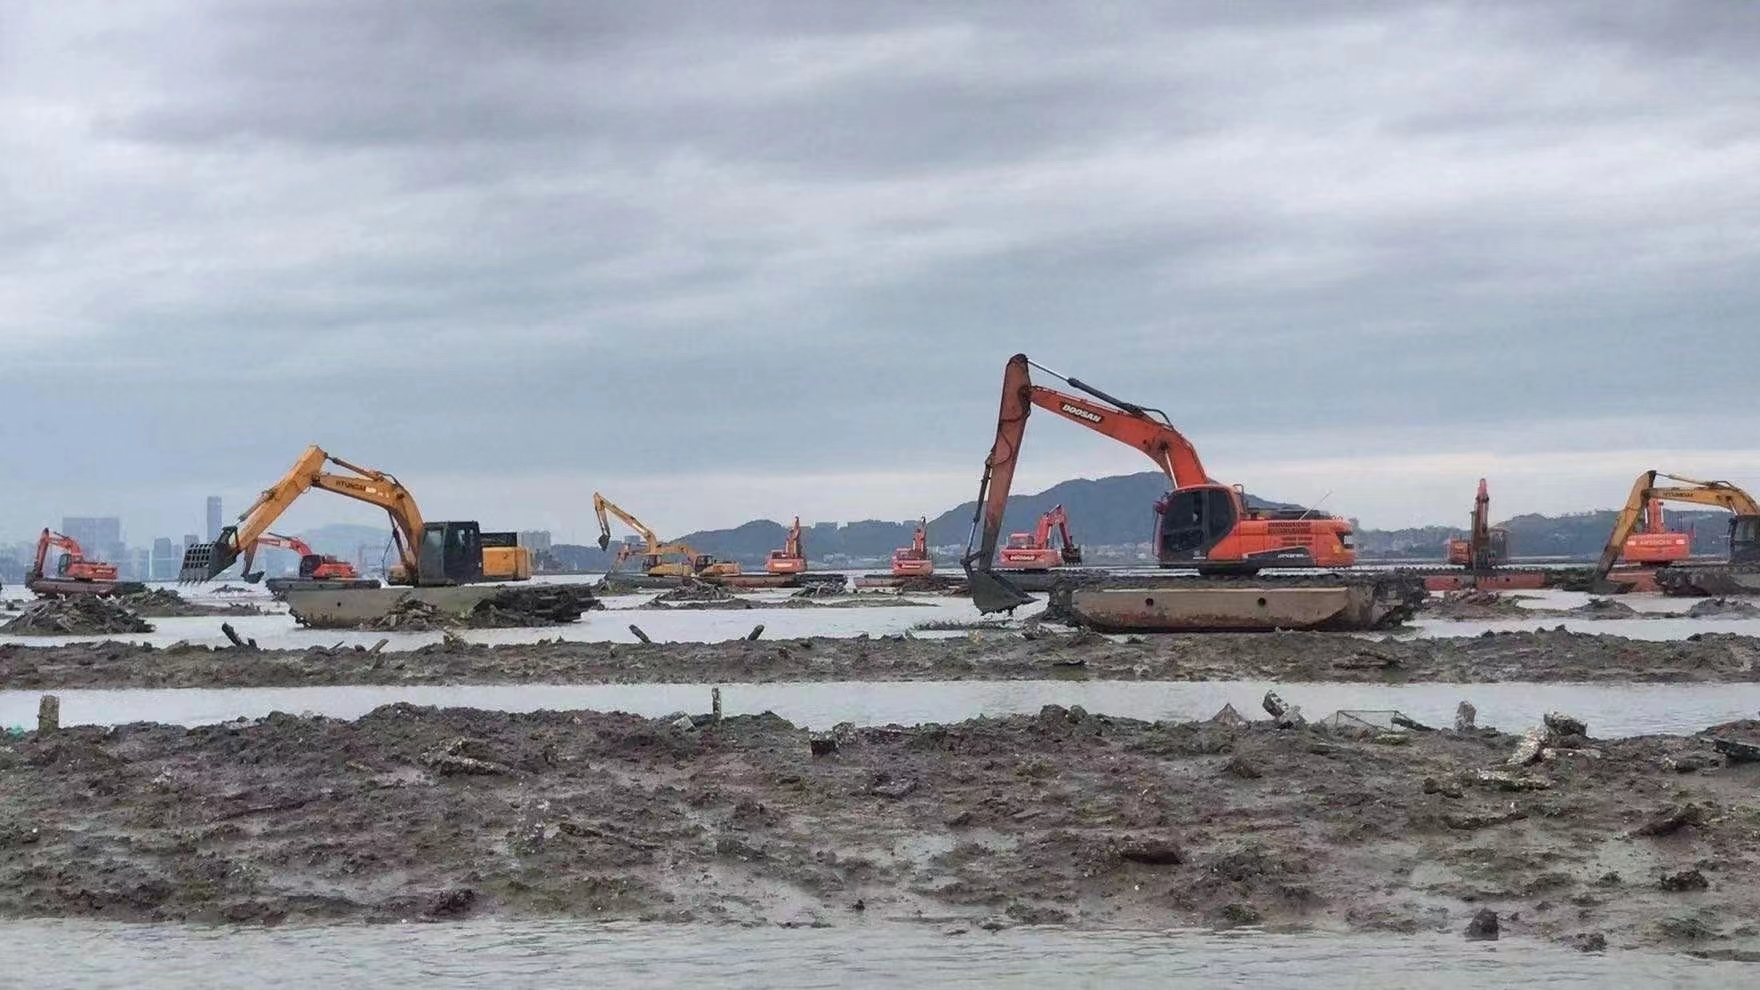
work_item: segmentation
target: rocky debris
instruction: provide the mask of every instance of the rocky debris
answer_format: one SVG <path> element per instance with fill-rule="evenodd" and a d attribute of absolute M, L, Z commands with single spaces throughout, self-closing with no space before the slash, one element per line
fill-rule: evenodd
<path fill-rule="evenodd" d="M 1599 932 L 1578 933 L 1570 938 L 1569 945 L 1584 953 L 1603 952 L 1607 949 L 1607 941 L 1605 936 Z"/>
<path fill-rule="evenodd" d="M 795 600 L 813 600 L 838 598 L 847 594 L 845 587 L 841 584 L 826 582 L 817 582 L 807 584 L 792 593 L 789 597 Z"/>
<path fill-rule="evenodd" d="M 96 595 L 79 595 L 60 598 L 43 599 L 28 606 L 23 612 L 0 627 L 0 632 L 18 635 L 105 635 L 152 632 L 154 627 L 126 607 Z"/>
<path fill-rule="evenodd" d="M 1514 767 L 1527 766 L 1547 756 L 1548 752 L 1554 750 L 1581 750 L 1587 742 L 1587 727 L 1583 721 L 1563 713 L 1554 712 L 1543 715 L 1543 725 L 1529 730 L 1523 737 L 1507 761 L 1507 765 Z"/>
<path fill-rule="evenodd" d="M 663 592 L 641 607 L 663 610 L 694 609 L 749 609 L 761 607 L 759 602 L 737 596 L 723 586 L 689 579 L 685 580 L 679 587 Z"/>
<path fill-rule="evenodd" d="M 1732 763 L 1760 762 L 1760 720 L 1741 719 L 1708 728 L 1700 734 Z"/>
<path fill-rule="evenodd" d="M 1148 865 L 1178 865 L 1186 862 L 1186 854 L 1181 845 L 1173 839 L 1149 837 L 1129 840 L 1118 849 L 1118 856 L 1127 861 Z"/>
<path fill-rule="evenodd" d="M 1543 715 L 1543 722 L 1552 739 L 1557 739 L 1574 736 L 1579 737 L 1587 737 L 1587 725 L 1581 720 L 1563 713 L 1553 712 Z"/>
<path fill-rule="evenodd" d="M 470 628 L 518 628 L 569 624 L 577 621 L 585 611 L 605 608 L 586 585 L 555 584 L 508 587 L 477 603 L 464 622 Z"/>
<path fill-rule="evenodd" d="M 1686 827 L 1702 825 L 1706 818 L 1705 808 L 1695 803 L 1689 802 L 1682 804 L 1669 806 L 1655 813 L 1642 825 L 1633 831 L 1634 836 L 1660 837 L 1672 835 Z"/>
<path fill-rule="evenodd" d="M 1698 869 L 1689 869 L 1663 875 L 1658 882 L 1658 889 L 1670 892 L 1693 892 L 1707 890 L 1710 886 L 1707 880 Z"/>
<path fill-rule="evenodd" d="M 1692 618 L 1747 618 L 1760 617 L 1760 607 L 1744 600 L 1725 598 L 1711 598 L 1697 602 L 1688 609 L 1685 615 Z"/>
<path fill-rule="evenodd" d="M 1498 940 L 1500 927 L 1498 914 L 1490 909 L 1479 909 L 1469 922 L 1464 934 L 1468 940 Z"/>
<path fill-rule="evenodd" d="M 263 610 L 254 604 L 239 602 L 231 602 L 216 604 L 205 604 L 190 602 L 175 590 L 167 588 L 155 588 L 144 591 L 115 597 L 115 601 L 138 615 L 155 618 L 180 617 L 251 615 L 263 614 Z"/>
<path fill-rule="evenodd" d="M 1285 702 L 1274 692 L 1268 691 L 1262 700 L 1262 706 L 1273 718 L 1278 728 L 1292 728 L 1304 725 L 1305 721 L 1299 707 Z"/>
<path fill-rule="evenodd" d="M 1429 596 L 1419 608 L 1444 619 L 1459 620 L 1479 620 L 1524 615 L 1529 613 L 1518 602 L 1495 592 L 1475 589 L 1469 589 Z"/>
<path fill-rule="evenodd" d="M 1230 703 L 1226 704 L 1209 719 L 1211 723 L 1228 726 L 1244 726 L 1248 724 L 1248 720 Z"/>
<path fill-rule="evenodd" d="M 492 755 L 483 741 L 463 738 L 455 738 L 443 746 L 424 753 L 421 761 L 442 775 L 512 775 L 518 772 L 513 768 L 487 757 Z"/>
<path fill-rule="evenodd" d="M 1608 598 L 1591 598 L 1588 602 L 1575 608 L 1564 610 L 1563 614 L 1580 618 L 1601 619 L 1626 619 L 1639 617 L 1640 613 L 1627 604 Z"/>
<path fill-rule="evenodd" d="M 1505 771 L 1476 770 L 1467 779 L 1478 785 L 1509 792 L 1537 791 L 1550 789 L 1553 785 L 1551 781 L 1544 778 L 1520 774 L 1516 774 Z"/>
<path fill-rule="evenodd" d="M 1470 733 L 1476 731 L 1476 707 L 1467 701 L 1462 700 L 1457 707 L 1454 726 L 1456 733 Z"/>

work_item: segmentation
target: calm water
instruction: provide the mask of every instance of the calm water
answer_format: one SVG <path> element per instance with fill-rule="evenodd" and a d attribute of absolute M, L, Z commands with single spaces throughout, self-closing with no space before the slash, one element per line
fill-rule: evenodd
<path fill-rule="evenodd" d="M 799 725 L 824 730 L 844 720 L 864 725 L 946 723 L 977 716 L 1037 712 L 1044 704 L 1080 705 L 1093 712 L 1146 719 L 1181 720 L 1208 718 L 1227 702 L 1249 717 L 1263 717 L 1260 700 L 1272 689 L 1314 719 L 1338 709 L 1399 710 L 1431 726 L 1451 726 L 1458 702 L 1469 699 L 1478 710 L 1478 724 L 1519 731 L 1533 725 L 1548 711 L 1565 711 L 1585 720 L 1594 736 L 1613 737 L 1654 733 L 1687 733 L 1737 718 L 1760 717 L 1760 684 L 1625 684 L 1505 683 L 1385 685 L 1248 681 L 1192 682 L 924 681 L 723 684 L 723 709 L 728 715 L 772 711 Z M 145 720 L 193 726 L 279 711 L 353 718 L 393 701 L 513 711 L 576 710 L 622 711 L 653 717 L 679 711 L 709 712 L 710 684 L 539 685 L 442 685 L 269 688 L 83 690 L 58 691 L 63 724 L 114 724 Z M 40 691 L 0 691 L 0 726 L 34 726 Z"/>
<path fill-rule="evenodd" d="M 1476 990 L 1519 985 L 1563 988 L 1740 987 L 1760 977 L 1754 967 L 1619 950 L 1589 956 L 1556 946 L 1519 942 L 1469 943 L 1456 936 L 1389 937 L 1139 932 L 1080 933 L 1019 928 L 991 934 L 948 924 L 926 929 L 883 926 L 810 930 L 595 925 L 565 922 L 258 929 L 122 926 L 83 922 L 17 922 L 0 925 L 0 955 L 6 962 L 0 984 L 36 988 L 271 988 L 304 987 L 439 990 L 450 988 L 626 987 L 880 988 L 1261 987 L 1439 988 Z"/>

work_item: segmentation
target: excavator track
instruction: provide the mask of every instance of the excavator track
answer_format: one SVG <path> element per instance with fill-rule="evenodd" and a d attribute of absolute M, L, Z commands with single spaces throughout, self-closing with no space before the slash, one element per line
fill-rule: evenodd
<path fill-rule="evenodd" d="M 1760 595 L 1760 568 L 1749 566 L 1715 565 L 1677 565 L 1655 569 L 1655 582 L 1665 595 L 1677 597 L 1712 597 Z"/>
<path fill-rule="evenodd" d="M 1268 631 L 1282 629 L 1357 631 L 1396 627 L 1411 618 L 1427 594 L 1422 578 L 1395 572 L 1335 571 L 1298 574 L 1117 576 L 1101 579 L 1082 577 L 1054 584 L 1044 618 L 1106 632 Z"/>

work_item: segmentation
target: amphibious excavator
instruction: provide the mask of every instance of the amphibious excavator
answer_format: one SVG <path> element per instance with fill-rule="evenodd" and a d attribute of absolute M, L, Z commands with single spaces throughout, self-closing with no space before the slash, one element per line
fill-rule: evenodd
<path fill-rule="evenodd" d="M 1591 584 L 1599 591 L 1615 590 L 1609 576 L 1643 514 L 1652 501 L 1685 503 L 1723 507 L 1732 513 L 1729 525 L 1730 553 L 1728 562 L 1712 564 L 1678 563 L 1656 569 L 1656 583 L 1666 593 L 1684 595 L 1760 594 L 1760 503 L 1739 487 L 1727 481 L 1701 481 L 1651 470 L 1637 476 L 1627 500 L 1617 516 L 1610 538 L 1591 574 Z M 1675 483 L 1670 485 L 1658 485 L 1659 479 Z"/>
<path fill-rule="evenodd" d="M 895 549 L 891 559 L 891 574 L 895 577 L 925 577 L 934 574 L 935 563 L 927 548 L 926 518 L 920 519 L 913 533 L 913 538 L 911 547 Z"/>
<path fill-rule="evenodd" d="M 627 544 L 620 546 L 611 566 L 613 570 L 629 559 L 641 556 L 646 575 L 652 577 L 679 577 L 712 578 L 738 575 L 741 567 L 735 562 L 719 561 L 709 554 L 700 553 L 687 544 L 681 542 L 663 543 L 655 532 L 630 513 L 595 491 L 593 498 L 593 507 L 600 530 L 598 545 L 602 551 L 609 549 L 611 538 L 609 515 L 614 515 L 642 538 L 644 544 L 640 549 Z"/>
<path fill-rule="evenodd" d="M 1446 560 L 1451 565 L 1465 567 L 1475 572 L 1487 572 L 1505 563 L 1509 558 L 1509 535 L 1506 529 L 1491 526 L 1489 519 L 1489 499 L 1487 481 L 1480 478 L 1471 517 L 1469 535 L 1467 539 L 1451 538 L 1446 542 Z"/>
<path fill-rule="evenodd" d="M 799 517 L 797 515 L 787 532 L 784 548 L 771 550 L 767 556 L 765 563 L 766 572 L 772 574 L 796 574 L 804 572 L 807 566 L 802 543 L 802 531 Z"/>
<path fill-rule="evenodd" d="M 998 568 L 1004 570 L 1041 572 L 1067 565 L 1076 565 L 1082 562 L 1081 548 L 1072 541 L 1069 529 L 1067 513 L 1063 505 L 1059 504 L 1042 514 L 1033 533 L 1019 532 L 1011 534 L 1007 544 L 1001 548 Z M 1051 544 L 1054 532 L 1059 538 L 1062 545 L 1055 547 Z"/>
<path fill-rule="evenodd" d="M 143 583 L 118 580 L 118 568 L 114 565 L 103 561 L 87 559 L 80 544 L 69 536 L 44 528 L 38 539 L 33 562 L 26 574 L 26 588 L 42 597 L 58 597 L 76 595 L 110 595 L 129 594 L 146 590 Z M 50 548 L 64 551 L 57 559 L 55 574 L 51 575 L 44 573 Z"/>
<path fill-rule="evenodd" d="M 287 591 L 308 588 L 316 590 L 338 590 L 379 587 L 379 581 L 361 577 L 353 565 L 334 556 L 317 554 L 308 544 L 296 537 L 267 533 L 257 539 L 257 548 L 289 550 L 299 557 L 297 576 L 292 578 L 281 577 L 268 579 L 266 586 L 272 593 L 279 595 Z M 263 579 L 263 571 L 250 572 L 248 565 L 242 579 L 249 583 L 255 583 Z"/>
<path fill-rule="evenodd" d="M 993 569 L 1000 529 L 1031 408 L 1037 406 L 1143 452 L 1167 475 L 1173 489 L 1155 504 L 1155 549 L 1162 568 L 1196 568 L 1201 576 L 1250 575 L 1267 568 L 1350 567 L 1356 560 L 1349 521 L 1312 510 L 1249 507 L 1241 487 L 1218 484 L 1207 473 L 1194 446 L 1161 411 L 1119 399 L 1077 379 L 1060 375 L 1018 353 L 1006 363 L 996 436 L 984 466 L 967 553 L 963 559 L 974 600 L 983 613 L 1011 609 L 1031 599 Z M 1030 378 L 1033 368 L 1061 381 L 1080 396 L 1034 384 Z"/>
<path fill-rule="evenodd" d="M 224 527 L 217 541 L 186 548 L 179 580 L 192 583 L 211 580 L 243 556 L 245 572 L 250 573 L 258 544 L 278 518 L 305 492 L 317 488 L 384 508 L 390 518 L 400 563 L 392 568 L 387 579 L 393 585 L 437 586 L 529 579 L 532 572 L 530 550 L 516 545 L 489 546 L 486 538 L 508 534 L 484 534 L 476 521 L 424 521 L 413 495 L 391 474 L 354 465 L 312 445 L 306 449 L 282 478 L 261 493 L 235 524 Z M 348 474 L 326 470 L 332 464 Z"/>

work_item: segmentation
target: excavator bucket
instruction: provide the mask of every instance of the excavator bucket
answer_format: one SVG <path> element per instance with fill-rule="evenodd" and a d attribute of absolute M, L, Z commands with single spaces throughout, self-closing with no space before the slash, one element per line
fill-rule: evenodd
<path fill-rule="evenodd" d="M 223 543 L 205 543 L 190 546 L 186 548 L 179 574 L 179 583 L 201 583 L 214 579 L 237 559 L 237 552 Z"/>
<path fill-rule="evenodd" d="M 1030 603 L 1032 599 L 1007 579 L 987 569 L 976 569 L 967 567 L 968 585 L 972 599 L 980 612 L 985 614 L 1002 611 L 1011 611 L 1021 605 Z"/>

